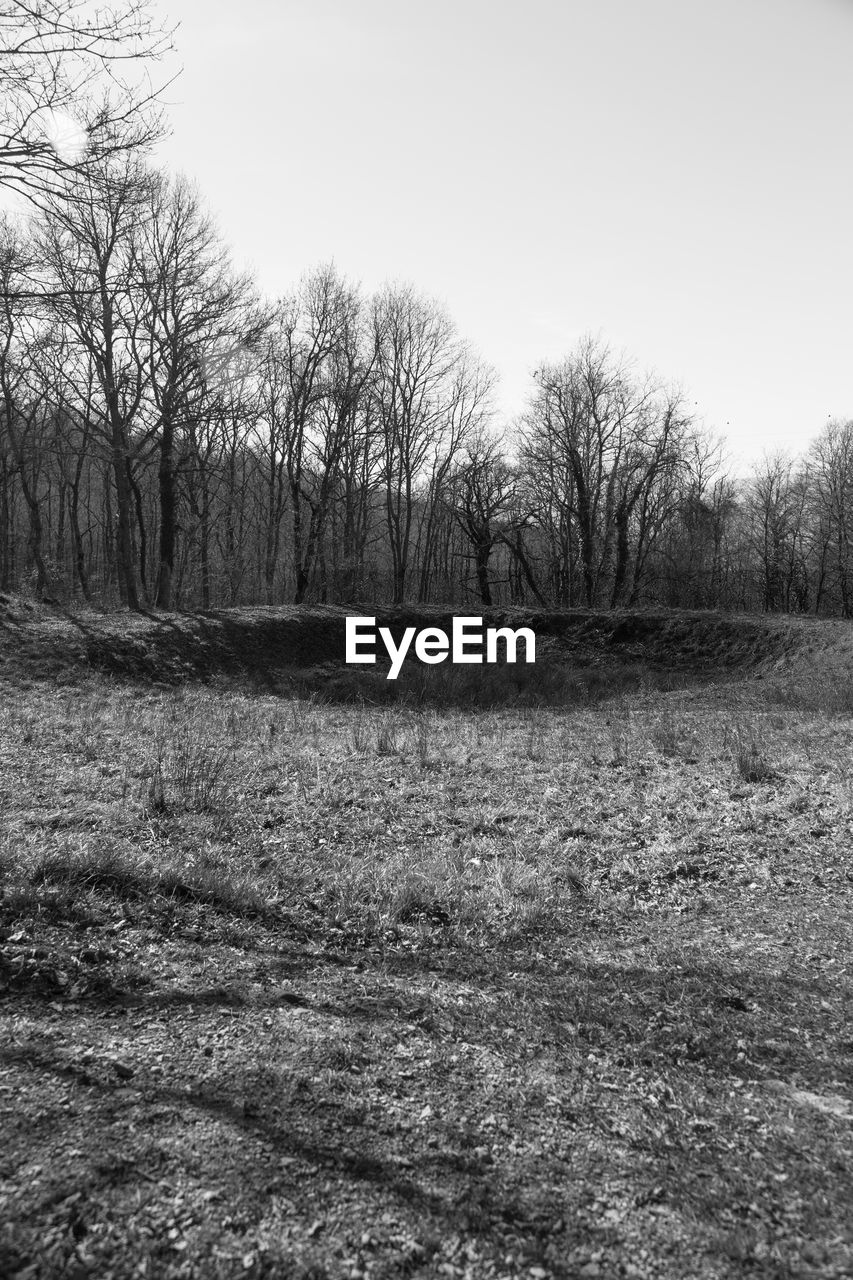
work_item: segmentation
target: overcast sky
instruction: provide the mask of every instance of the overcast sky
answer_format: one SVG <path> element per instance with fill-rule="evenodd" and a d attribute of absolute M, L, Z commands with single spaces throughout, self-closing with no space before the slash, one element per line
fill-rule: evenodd
<path fill-rule="evenodd" d="M 727 435 L 733 454 L 744 462 L 780 446 L 801 450 L 829 416 L 853 417 L 853 0 L 240 0 L 162 0 L 174 20 L 184 73 L 170 92 L 174 135 L 162 149 L 163 160 L 199 181 L 239 262 L 253 265 L 267 293 L 285 292 L 308 267 L 331 260 L 370 290 L 388 279 L 410 280 L 445 303 L 461 330 L 500 374 L 499 405 L 507 420 L 524 406 L 533 367 L 567 352 L 581 335 L 592 330 L 683 387 L 708 424 Z"/>

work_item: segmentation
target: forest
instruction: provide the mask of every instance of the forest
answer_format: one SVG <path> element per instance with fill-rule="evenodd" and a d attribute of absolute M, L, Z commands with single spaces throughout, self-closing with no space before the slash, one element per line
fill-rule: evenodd
<path fill-rule="evenodd" d="M 742 475 L 727 453 L 742 442 L 722 440 L 685 389 L 589 332 L 559 359 L 531 368 L 526 403 L 514 418 L 498 411 L 497 374 L 419 282 L 390 281 L 371 295 L 333 263 L 309 264 L 285 297 L 271 297 L 263 281 L 240 269 L 196 185 L 157 164 L 157 147 L 171 127 L 163 104 L 175 32 L 145 0 L 89 12 L 84 0 L 32 7 L 19 1 L 0 7 L 0 188 L 10 197 L 0 223 L 0 592 L 30 592 L 39 600 L 187 610 L 257 604 L 366 602 L 609 607 L 651 605 L 850 617 L 853 419 L 802 423 L 803 455 L 771 453 Z M 568 298 L 565 326 L 583 326 Z"/>
<path fill-rule="evenodd" d="M 157 170 L 135 153 L 67 174 L 27 219 L 4 218 L 0 232 L 0 591 L 31 590 L 38 599 L 191 610 L 252 604 L 374 602 L 608 607 L 645 605 L 849 616 L 853 607 L 853 421 L 829 420 L 802 457 L 765 456 L 746 477 L 733 473 L 724 442 L 692 415 L 688 394 L 615 352 L 601 335 L 587 335 L 563 359 L 532 370 L 527 406 L 514 422 L 502 422 L 495 410 L 495 377 L 439 304 L 410 284 L 390 283 L 370 297 L 330 263 L 309 269 L 288 296 L 269 301 L 260 283 L 236 269 L 200 194 L 187 180 Z"/>

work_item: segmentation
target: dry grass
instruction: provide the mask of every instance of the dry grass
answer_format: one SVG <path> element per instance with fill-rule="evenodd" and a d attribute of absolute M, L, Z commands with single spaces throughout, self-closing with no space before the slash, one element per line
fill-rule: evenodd
<path fill-rule="evenodd" d="M 621 685 L 558 705 L 466 706 L 457 693 L 384 706 L 197 686 L 154 688 L 86 676 L 60 686 L 16 681 L 0 704 L 1 972 L 9 1034 L 0 1069 L 17 1091 L 12 1138 L 2 1164 L 10 1225 L 0 1271 L 20 1273 L 176 1276 L 497 1277 L 843 1277 L 853 1264 L 847 1200 L 853 1139 L 849 1002 L 853 726 L 826 679 L 819 697 L 786 697 L 772 679 L 691 686 L 633 674 Z"/>
<path fill-rule="evenodd" d="M 716 867 L 756 862 L 755 842 L 738 841 L 745 806 L 761 809 L 760 831 L 801 809 L 803 824 L 812 808 L 813 745 L 819 737 L 824 768 L 844 790 L 847 725 L 760 702 L 750 690 L 616 696 L 603 709 L 427 710 L 338 706 L 193 688 L 146 693 L 93 681 L 55 691 L 39 685 L 4 706 L 2 747 L 7 805 L 5 884 L 90 884 L 134 893 L 191 892 L 253 911 L 292 898 L 296 886 L 357 932 L 388 928 L 416 915 L 414 900 L 439 904 L 446 922 L 500 933 L 510 919 L 523 928 L 534 919 L 559 928 L 576 908 L 575 875 L 595 889 L 612 880 L 637 846 L 646 872 L 679 859 L 686 845 L 714 841 Z"/>

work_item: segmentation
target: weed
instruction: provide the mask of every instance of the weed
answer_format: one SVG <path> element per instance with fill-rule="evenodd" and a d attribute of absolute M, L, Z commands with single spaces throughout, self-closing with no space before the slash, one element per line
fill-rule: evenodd
<path fill-rule="evenodd" d="M 145 873 L 142 860 L 122 848 L 116 843 L 105 840 L 89 841 L 63 841 L 35 857 L 29 871 L 29 882 L 34 885 L 53 885 L 103 890 L 122 899 L 131 899 L 143 896 L 151 882 L 150 876 Z"/>
<path fill-rule="evenodd" d="M 775 776 L 775 770 L 769 762 L 754 736 L 738 728 L 735 732 L 733 742 L 733 757 L 737 773 L 743 781 L 754 784 L 770 780 Z"/>
<path fill-rule="evenodd" d="M 411 872 L 396 888 L 391 901 L 389 914 L 392 921 L 404 924 L 416 921 L 421 921 L 440 926 L 447 925 L 451 919 L 448 903 L 438 887 L 427 878 Z"/>
<path fill-rule="evenodd" d="M 149 783 L 147 799 L 147 810 L 153 815 L 165 815 L 168 810 L 168 804 L 166 798 L 165 786 L 162 769 L 162 758 L 158 757 Z"/>
<path fill-rule="evenodd" d="M 383 716 L 376 727 L 376 753 L 381 756 L 389 756 L 397 754 L 399 750 L 398 743 L 398 723 L 392 716 Z"/>
<path fill-rule="evenodd" d="M 353 753 L 357 755 L 362 755 L 365 751 L 367 746 L 368 738 L 366 722 L 361 715 L 353 719 L 349 727 L 349 740 Z"/>
<path fill-rule="evenodd" d="M 684 725 L 669 713 L 657 719 L 650 732 L 651 741 L 664 756 L 675 758 L 680 754 L 685 735 Z"/>
<path fill-rule="evenodd" d="M 611 737 L 612 751 L 610 763 L 612 767 L 623 767 L 627 765 L 629 759 L 628 734 L 623 730 L 615 726 L 611 731 Z"/>
<path fill-rule="evenodd" d="M 413 733 L 416 756 L 422 768 L 427 768 L 431 762 L 431 725 L 425 713 L 415 716 L 413 724 Z"/>
<path fill-rule="evenodd" d="M 547 754 L 548 736 L 547 726 L 543 717 L 535 712 L 529 715 L 529 724 L 525 748 L 525 756 L 531 760 L 544 760 Z"/>
<path fill-rule="evenodd" d="M 228 788 L 229 756 L 203 739 L 188 725 L 172 745 L 168 758 L 168 769 L 170 786 L 187 809 L 198 812 L 215 812 L 223 808 Z"/>

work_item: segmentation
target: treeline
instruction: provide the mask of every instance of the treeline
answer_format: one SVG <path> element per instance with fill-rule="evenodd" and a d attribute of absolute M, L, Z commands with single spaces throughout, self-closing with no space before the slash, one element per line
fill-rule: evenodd
<path fill-rule="evenodd" d="M 853 608 L 853 423 L 829 423 L 803 460 L 768 459 L 745 481 L 726 471 L 721 445 L 693 422 L 680 392 L 636 373 L 598 340 L 586 339 L 561 362 L 537 369 L 524 415 L 510 426 L 496 423 L 492 377 L 440 307 L 408 286 L 391 285 L 368 297 L 330 266 L 312 271 L 289 296 L 269 304 L 251 279 L 235 271 L 196 192 L 184 182 L 153 171 L 131 154 L 65 177 L 27 222 L 4 221 L 0 235 L 0 590 L 30 589 L 42 598 L 176 608 L 287 602 L 441 602 L 452 606 L 527 603 L 551 606 L 642 604 L 844 614 Z"/>

